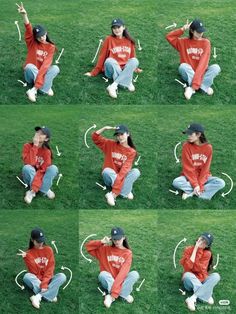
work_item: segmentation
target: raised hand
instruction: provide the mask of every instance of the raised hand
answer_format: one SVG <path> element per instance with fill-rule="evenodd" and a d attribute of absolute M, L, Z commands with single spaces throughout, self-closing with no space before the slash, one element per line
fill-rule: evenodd
<path fill-rule="evenodd" d="M 186 24 L 181 28 L 185 31 L 189 29 L 192 22 L 191 20 L 190 24 L 188 18 L 186 22 Z"/>
<path fill-rule="evenodd" d="M 24 258 L 25 256 L 26 258 L 27 253 L 24 251 L 20 249 L 17 250 L 21 252 L 16 254 L 16 255 L 21 256 Z"/>
<path fill-rule="evenodd" d="M 24 7 L 22 1 L 20 5 L 16 3 L 17 9 L 19 13 L 24 15 L 27 14 L 27 13 Z"/>
<path fill-rule="evenodd" d="M 109 244 L 111 242 L 111 238 L 107 236 L 106 236 L 100 241 L 104 244 Z"/>

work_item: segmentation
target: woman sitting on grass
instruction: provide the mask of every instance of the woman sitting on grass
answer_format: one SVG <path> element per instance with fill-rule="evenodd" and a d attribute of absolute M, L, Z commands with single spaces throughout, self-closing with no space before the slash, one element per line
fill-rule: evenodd
<path fill-rule="evenodd" d="M 96 67 L 90 72 L 85 73 L 85 75 L 90 76 L 95 76 L 102 72 L 105 72 L 105 76 L 110 79 L 113 79 L 113 83 L 106 88 L 111 98 L 117 98 L 117 90 L 118 86 L 126 87 L 130 92 L 134 92 L 135 88 L 132 82 L 134 70 L 135 71 L 141 72 L 141 70 L 137 69 L 139 63 L 135 55 L 135 42 L 129 34 L 127 29 L 121 19 L 114 19 L 111 24 L 112 34 L 106 38 L 103 44 L 99 58 Z"/>
<path fill-rule="evenodd" d="M 183 283 L 186 290 L 194 292 L 192 296 L 187 298 L 185 301 L 189 310 L 191 311 L 195 311 L 195 304 L 198 299 L 206 302 L 211 305 L 214 304 L 214 300 L 212 296 L 214 288 L 220 280 L 220 275 L 217 273 L 213 273 L 209 274 L 209 270 L 212 269 L 213 255 L 211 251 L 211 246 L 213 241 L 213 237 L 210 233 L 206 232 L 199 237 L 194 246 L 190 246 L 185 248 L 182 259 L 180 260 L 180 264 L 184 267 L 184 272 L 182 278 Z"/>
<path fill-rule="evenodd" d="M 24 166 L 22 170 L 23 179 L 26 184 L 31 188 L 27 191 L 24 199 L 27 204 L 30 204 L 38 191 L 42 192 L 46 196 L 50 199 L 55 199 L 55 193 L 50 189 L 53 183 L 53 179 L 57 176 L 58 172 L 58 168 L 54 165 L 52 165 L 52 152 L 49 145 L 51 134 L 50 130 L 46 127 L 35 127 L 36 132 L 33 138 L 32 142 L 24 144 L 23 149 L 22 155 Z"/>
<path fill-rule="evenodd" d="M 92 139 L 97 146 L 103 151 L 104 155 L 104 161 L 102 174 L 105 185 L 112 187 L 112 191 L 106 194 L 107 203 L 111 206 L 115 206 L 116 199 L 118 195 L 120 195 L 125 198 L 131 200 L 135 197 L 132 192 L 133 185 L 140 175 L 140 171 L 136 168 L 132 169 L 132 165 L 137 153 L 130 134 L 128 129 L 125 125 L 120 125 L 116 127 L 106 126 L 97 131 L 92 134 Z M 100 134 L 107 130 L 115 130 L 114 136 L 116 136 L 116 141 L 105 138 Z"/>
<path fill-rule="evenodd" d="M 211 45 L 209 40 L 203 37 L 203 35 L 206 30 L 201 21 L 196 18 L 193 22 L 189 23 L 188 22 L 180 29 L 175 30 L 166 35 L 167 41 L 179 52 L 180 56 L 180 61 L 179 72 L 182 78 L 188 85 L 185 89 L 184 95 L 188 101 L 196 91 L 201 90 L 210 96 L 213 95 L 213 90 L 211 87 L 213 83 L 214 78 L 219 74 L 221 70 L 218 64 L 209 65 L 211 50 Z M 180 38 L 186 30 L 189 30 L 189 37 Z"/>
<path fill-rule="evenodd" d="M 58 75 L 60 71 L 58 65 L 51 65 L 53 61 L 53 57 L 56 49 L 55 44 L 50 40 L 46 31 L 42 25 L 38 25 L 33 28 L 29 21 L 26 10 L 21 2 L 21 6 L 17 4 L 18 12 L 22 15 L 26 30 L 25 35 L 25 39 L 28 51 L 26 59 L 24 66 L 24 71 L 25 81 L 29 84 L 34 86 L 26 92 L 29 100 L 33 102 L 36 102 L 37 91 L 40 90 L 44 94 L 51 96 L 55 95 L 52 89 L 53 79 Z"/>
<path fill-rule="evenodd" d="M 133 303 L 134 299 L 131 293 L 133 289 L 133 285 L 138 281 L 139 275 L 137 271 L 130 271 L 131 266 L 132 262 L 132 252 L 128 244 L 128 242 L 123 229 L 119 227 L 116 227 L 111 229 L 111 237 L 106 236 L 101 240 L 94 240 L 90 241 L 86 244 L 86 248 L 89 254 L 93 256 L 99 260 L 100 268 L 100 273 L 98 277 L 99 281 L 104 289 L 105 289 L 109 292 L 105 297 L 104 304 L 108 309 L 114 301 L 119 297 L 123 298 L 126 302 Z"/>
<path fill-rule="evenodd" d="M 22 256 L 26 265 L 28 272 L 24 275 L 23 280 L 27 287 L 33 291 L 35 295 L 33 295 L 30 297 L 33 307 L 39 309 L 41 300 L 43 299 L 50 302 L 57 302 L 57 297 L 60 286 L 66 281 L 66 277 L 64 273 L 59 273 L 54 276 L 55 263 L 54 256 L 52 248 L 45 244 L 45 238 L 43 230 L 39 228 L 34 228 L 31 232 L 28 251 L 18 250 L 21 252 L 16 254 Z"/>
<path fill-rule="evenodd" d="M 225 181 L 219 178 L 211 176 L 210 169 L 211 162 L 212 158 L 212 145 L 208 143 L 205 135 L 203 126 L 199 124 L 194 123 L 189 125 L 187 129 L 183 133 L 188 135 L 188 140 L 183 144 L 182 153 L 182 165 L 183 169 L 180 177 L 176 178 L 173 182 L 173 186 L 178 189 L 183 191 L 182 198 L 184 200 L 195 195 L 199 198 L 209 200 L 220 190 L 225 187 Z"/>

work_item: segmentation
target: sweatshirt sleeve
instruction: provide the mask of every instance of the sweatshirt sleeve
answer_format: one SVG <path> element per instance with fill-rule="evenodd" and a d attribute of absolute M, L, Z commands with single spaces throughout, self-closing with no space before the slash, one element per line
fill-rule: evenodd
<path fill-rule="evenodd" d="M 44 157 L 43 155 L 44 160 L 43 164 L 37 169 L 36 174 L 33 180 L 32 184 L 32 188 L 36 193 L 40 189 L 44 175 L 47 169 L 51 164 L 51 151 L 47 149 L 45 152 Z"/>
<path fill-rule="evenodd" d="M 31 23 L 27 23 L 29 24 L 24 24 L 25 26 L 25 41 L 28 49 L 33 43 L 34 41 L 33 31 Z"/>
<path fill-rule="evenodd" d="M 132 58 L 136 57 L 135 46 L 131 41 L 131 49 L 130 58 Z"/>
<path fill-rule="evenodd" d="M 109 140 L 110 139 L 107 139 L 99 134 L 98 134 L 95 132 L 93 132 L 92 135 L 92 139 L 95 145 L 104 152 L 106 151 L 106 145 Z"/>
<path fill-rule="evenodd" d="M 51 247 L 49 251 L 48 263 L 45 270 L 44 275 L 42 279 L 40 287 L 42 288 L 40 289 L 47 289 L 48 287 L 49 282 L 52 278 L 54 273 L 55 265 L 55 261 L 53 251 Z"/>
<path fill-rule="evenodd" d="M 166 35 L 166 39 L 178 52 L 180 49 L 179 47 L 181 39 L 180 37 L 184 34 L 184 31 L 181 29 L 177 29 L 177 30 L 172 31 Z"/>
<path fill-rule="evenodd" d="M 128 153 L 127 159 L 122 166 L 118 174 L 117 175 L 116 179 L 112 187 L 112 192 L 116 194 L 117 195 L 119 195 L 123 186 L 125 178 L 128 172 L 131 170 L 134 159 L 136 155 L 136 151 L 132 151 L 129 155 Z"/>
<path fill-rule="evenodd" d="M 212 159 L 212 147 L 210 144 L 208 150 L 207 155 L 207 159 L 206 163 L 204 163 L 201 169 L 198 180 L 201 190 L 202 192 L 204 189 L 204 185 L 206 182 L 208 178 L 210 171 L 210 167 Z"/>
<path fill-rule="evenodd" d="M 97 63 L 93 70 L 91 72 L 91 76 L 96 76 L 100 73 L 102 72 L 104 63 L 106 59 L 108 56 L 109 50 L 108 52 L 108 47 L 109 37 L 107 37 L 104 42 L 101 49 Z"/>
<path fill-rule="evenodd" d="M 202 54 L 198 65 L 195 71 L 195 73 L 192 82 L 192 87 L 194 90 L 198 90 L 200 87 L 205 73 L 208 67 L 210 57 L 210 53 L 211 47 L 210 43 L 207 39 L 204 49 L 203 54 Z"/>
<path fill-rule="evenodd" d="M 55 53 L 55 47 L 54 45 L 50 45 L 50 49 L 48 50 L 48 54 L 44 60 L 39 70 L 37 77 L 35 81 L 35 85 L 34 86 L 39 89 L 40 88 L 42 87 L 44 83 L 45 75 L 48 69 L 51 65 L 53 61 L 54 51 Z"/>
<path fill-rule="evenodd" d="M 182 171 L 184 175 L 189 181 L 192 187 L 194 188 L 199 185 L 197 175 L 194 167 L 192 163 L 191 155 L 191 151 L 188 149 L 187 145 L 184 144 L 183 146 L 182 153 L 182 159 L 183 171 Z"/>
<path fill-rule="evenodd" d="M 98 259 L 99 259 L 99 248 L 100 248 L 105 245 L 100 241 L 98 240 L 92 240 L 85 244 L 85 245 L 87 252 L 92 256 Z"/>
<path fill-rule="evenodd" d="M 36 276 L 40 273 L 40 269 L 38 265 L 35 263 L 34 256 L 29 252 L 31 251 L 27 251 L 27 253 L 25 257 L 24 256 L 24 261 L 29 272 L 35 274 Z"/>
<path fill-rule="evenodd" d="M 22 157 L 24 165 L 28 164 L 32 166 L 36 166 L 37 160 L 37 158 L 38 146 L 34 145 L 32 145 L 29 143 L 25 144 L 24 144 L 23 148 Z"/>
<path fill-rule="evenodd" d="M 122 288 L 123 283 L 129 272 L 131 267 L 132 259 L 132 253 L 130 253 L 126 260 L 123 264 L 117 276 L 116 277 L 112 287 L 111 292 L 112 297 L 117 298 L 120 294 L 120 292 Z"/>

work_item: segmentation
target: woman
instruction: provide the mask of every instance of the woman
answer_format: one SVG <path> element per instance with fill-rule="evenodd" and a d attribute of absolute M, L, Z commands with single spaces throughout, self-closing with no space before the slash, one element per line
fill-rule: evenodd
<path fill-rule="evenodd" d="M 189 85 L 185 89 L 184 95 L 188 101 L 196 91 L 201 90 L 210 96 L 213 95 L 214 91 L 211 87 L 213 83 L 214 78 L 219 74 L 221 70 L 218 64 L 214 64 L 209 66 L 210 55 L 211 51 L 211 45 L 209 40 L 203 37 L 203 35 L 206 30 L 201 21 L 196 18 L 193 22 L 189 23 L 188 22 L 180 29 L 175 30 L 166 35 L 167 41 L 179 52 L 180 56 L 180 61 L 179 72 L 182 78 Z M 182 38 L 181 37 L 187 29 L 189 32 L 189 38 L 186 37 Z"/>
<path fill-rule="evenodd" d="M 128 244 L 128 242 L 123 229 L 119 227 L 116 227 L 111 229 L 111 237 L 106 236 L 101 240 L 94 240 L 90 241 L 86 244 L 86 248 L 89 254 L 93 256 L 99 260 L 100 268 L 100 273 L 98 277 L 99 280 L 104 289 L 105 289 L 109 292 L 105 297 L 104 304 L 108 309 L 114 301 L 119 297 L 123 298 L 123 299 L 129 303 L 133 303 L 134 299 L 131 294 L 133 289 L 133 285 L 138 281 L 139 275 L 137 271 L 130 271 L 132 260 L 132 252 Z"/>
<path fill-rule="evenodd" d="M 117 98 L 117 90 L 118 86 L 126 87 L 130 92 L 134 92 L 135 88 L 132 82 L 134 70 L 140 72 L 143 70 L 137 69 L 139 63 L 136 57 L 135 52 L 135 43 L 134 39 L 130 36 L 126 27 L 124 23 L 121 19 L 114 19 L 111 24 L 112 34 L 106 38 L 103 44 L 99 58 L 96 67 L 90 72 L 85 73 L 85 75 L 90 76 L 96 76 L 101 72 L 105 72 L 105 76 L 110 79 L 113 79 L 113 83 L 107 87 L 108 94 L 113 98 Z"/>
<path fill-rule="evenodd" d="M 36 98 L 38 90 L 47 95 L 51 96 L 55 95 L 52 89 L 53 79 L 58 75 L 60 71 L 58 65 L 51 65 L 53 61 L 53 57 L 56 49 L 55 44 L 50 40 L 46 31 L 42 25 L 38 25 L 33 28 L 29 21 L 26 10 L 21 2 L 21 5 L 16 4 L 18 8 L 18 12 L 22 15 L 26 30 L 25 35 L 25 39 L 28 50 L 26 60 L 24 66 L 24 71 L 25 81 L 29 84 L 34 86 L 26 92 L 29 100 L 36 103 Z"/>
<path fill-rule="evenodd" d="M 39 309 L 41 300 L 43 299 L 47 301 L 53 302 L 57 302 L 57 297 L 60 286 L 66 281 L 66 277 L 64 273 L 59 273 L 54 276 L 55 263 L 53 251 L 51 247 L 45 245 L 45 238 L 43 230 L 39 228 L 36 228 L 31 231 L 31 235 L 29 243 L 29 247 L 27 251 L 18 250 L 21 252 L 16 254 L 22 256 L 26 265 L 28 272 L 24 275 L 23 280 L 26 285 L 36 294 L 30 297 L 33 307 Z"/>
<path fill-rule="evenodd" d="M 173 182 L 173 186 L 178 189 L 183 191 L 182 198 L 184 200 L 195 195 L 196 196 L 202 199 L 209 200 L 220 190 L 224 188 L 225 184 L 224 180 L 216 177 L 211 176 L 210 169 L 211 162 L 212 158 L 212 145 L 208 143 L 208 142 L 204 133 L 204 127 L 200 124 L 194 123 L 189 125 L 187 129 L 183 133 L 188 135 L 188 140 L 183 144 L 182 153 L 182 172 L 180 177 L 176 178 Z"/>
<path fill-rule="evenodd" d="M 220 275 L 217 273 L 213 273 L 209 274 L 209 270 L 212 268 L 213 256 L 211 250 L 211 246 L 213 241 L 213 237 L 210 233 L 206 232 L 199 237 L 194 246 L 190 246 L 185 248 L 182 259 L 180 260 L 180 264 L 184 267 L 184 272 L 182 278 L 183 283 L 186 290 L 194 292 L 192 296 L 187 298 L 185 301 L 189 310 L 195 311 L 195 304 L 198 299 L 206 302 L 211 305 L 214 304 L 214 300 L 212 296 L 214 288 L 220 280 Z"/>
<path fill-rule="evenodd" d="M 55 199 L 55 193 L 50 189 L 53 183 L 53 179 L 57 176 L 58 172 L 58 168 L 54 165 L 52 165 L 52 152 L 48 143 L 49 143 L 51 137 L 51 133 L 49 129 L 45 126 L 39 127 L 39 126 L 35 128 L 35 134 L 32 142 L 24 144 L 23 149 L 22 155 L 24 166 L 22 170 L 23 180 L 31 188 L 26 192 L 24 200 L 27 204 L 31 203 L 37 192 L 41 192 L 50 199 Z"/>
<path fill-rule="evenodd" d="M 115 206 L 116 199 L 118 195 L 120 195 L 127 199 L 131 200 L 135 197 L 132 192 L 133 185 L 140 175 L 140 171 L 137 169 L 132 169 L 132 165 L 137 153 L 130 134 L 128 128 L 124 125 L 120 125 L 116 127 L 106 126 L 97 131 L 92 134 L 92 139 L 97 146 L 103 151 L 104 155 L 104 161 L 102 174 L 105 185 L 112 187 L 112 191 L 106 194 L 107 203 L 111 206 Z M 116 136 L 116 141 L 108 139 L 100 135 L 107 130 L 115 130 L 114 136 Z"/>

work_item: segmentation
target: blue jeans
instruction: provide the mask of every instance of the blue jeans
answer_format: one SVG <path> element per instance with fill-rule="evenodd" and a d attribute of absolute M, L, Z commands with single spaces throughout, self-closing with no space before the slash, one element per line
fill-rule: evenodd
<path fill-rule="evenodd" d="M 45 75 L 44 85 L 40 88 L 40 92 L 41 91 L 44 93 L 48 93 L 48 92 L 52 86 L 54 78 L 59 74 L 60 70 L 58 66 L 57 65 L 53 65 L 49 67 Z M 39 71 L 37 67 L 33 64 L 30 63 L 26 65 L 24 69 L 24 73 L 25 79 L 28 84 L 34 84 L 35 81 L 37 77 Z"/>
<path fill-rule="evenodd" d="M 207 90 L 213 83 L 214 78 L 221 72 L 219 65 L 215 64 L 214 65 L 210 65 L 207 69 L 203 77 L 203 79 L 200 88 L 202 90 L 205 92 L 207 92 Z M 179 72 L 183 80 L 187 82 L 190 87 L 192 85 L 192 81 L 195 73 L 191 66 L 190 65 L 186 63 L 182 63 L 179 67 Z"/>
<path fill-rule="evenodd" d="M 56 297 L 57 297 L 60 286 L 64 284 L 66 281 L 66 275 L 63 273 L 59 273 L 53 276 L 48 286 L 48 288 L 46 292 L 40 292 L 41 290 L 40 286 L 41 282 L 34 274 L 30 273 L 26 273 L 23 278 L 24 283 L 36 294 L 40 293 L 41 297 L 49 301 L 51 301 Z"/>
<path fill-rule="evenodd" d="M 123 298 L 127 298 L 131 293 L 133 289 L 133 285 L 138 281 L 139 277 L 139 275 L 137 271 L 133 271 L 129 272 L 123 283 L 121 291 L 119 296 Z M 103 287 L 103 288 L 107 290 L 109 294 L 110 294 L 114 281 L 114 279 L 110 273 L 106 271 L 101 271 L 98 277 L 99 281 Z"/>
<path fill-rule="evenodd" d="M 106 78 L 107 77 L 111 79 L 119 85 L 126 87 L 129 87 L 132 82 L 133 76 L 133 74 L 135 70 L 138 66 L 139 62 L 137 58 L 133 58 L 129 59 L 122 71 L 120 66 L 116 60 L 112 58 L 107 58 L 104 64 Z"/>
<path fill-rule="evenodd" d="M 225 187 L 225 182 L 223 179 L 211 176 L 209 176 L 207 181 L 204 185 L 204 190 L 199 197 L 199 198 L 209 200 L 214 196 L 217 192 Z M 176 178 L 175 178 L 172 184 L 175 188 L 183 191 L 188 194 L 189 194 L 193 192 L 193 188 L 190 183 L 185 176 L 181 176 Z"/>
<path fill-rule="evenodd" d="M 129 171 L 124 180 L 124 182 L 120 195 L 124 197 L 128 197 L 127 196 L 132 190 L 134 182 L 138 179 L 140 175 L 140 171 L 136 168 L 134 168 Z M 110 186 L 112 187 L 116 179 L 117 175 L 117 174 L 113 169 L 109 168 L 105 168 L 102 173 L 103 179 L 106 186 Z"/>
<path fill-rule="evenodd" d="M 197 298 L 203 301 L 207 301 L 212 297 L 213 291 L 213 289 L 217 284 L 220 280 L 220 276 L 218 273 L 214 273 L 210 274 L 202 283 L 193 273 L 189 272 L 185 272 L 183 276 L 183 282 L 184 286 L 187 291 L 193 291 Z"/>
<path fill-rule="evenodd" d="M 58 168 L 54 165 L 52 165 L 48 167 L 44 175 L 41 187 L 40 186 L 40 191 L 45 194 L 48 192 L 52 185 L 53 181 L 53 180 L 58 174 Z M 23 170 L 22 168 L 23 181 L 31 187 L 32 183 L 36 173 L 36 171 L 34 167 L 30 165 L 24 165 Z"/>

